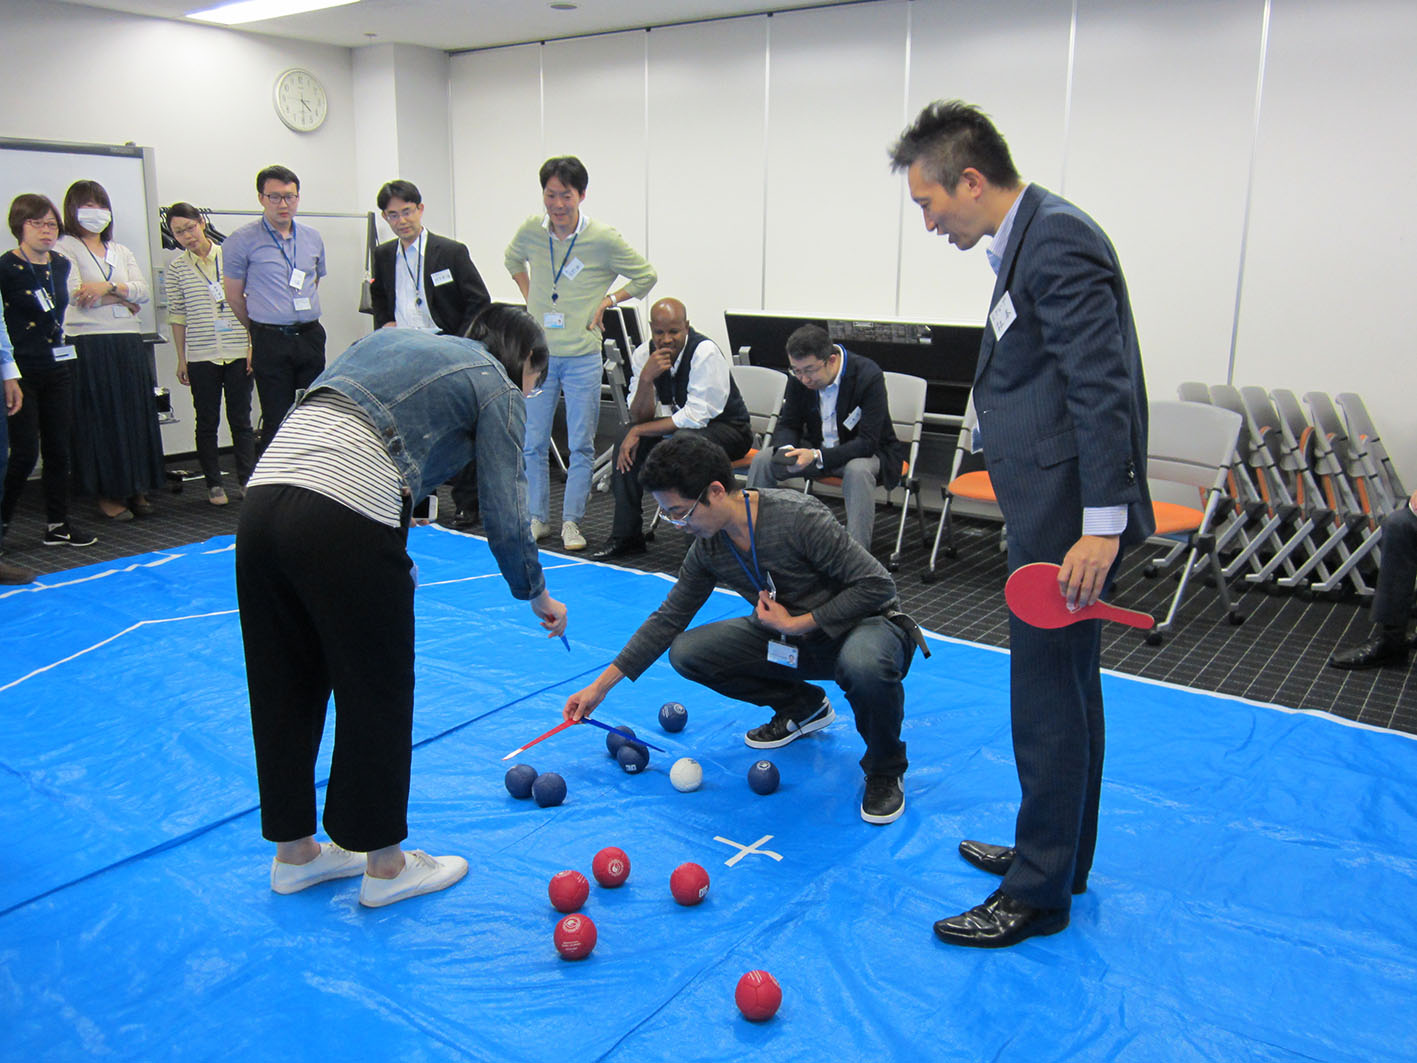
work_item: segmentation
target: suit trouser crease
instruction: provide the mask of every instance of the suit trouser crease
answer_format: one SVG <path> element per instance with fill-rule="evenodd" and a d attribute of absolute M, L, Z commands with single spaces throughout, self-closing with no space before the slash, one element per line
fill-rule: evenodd
<path fill-rule="evenodd" d="M 1414 584 L 1417 580 L 1417 518 L 1405 503 L 1383 519 L 1381 537 L 1382 556 L 1371 611 L 1373 623 L 1406 629 L 1413 602 Z"/>
<path fill-rule="evenodd" d="M 859 765 L 868 774 L 902 775 L 907 767 L 906 747 L 900 736 L 904 710 L 903 680 L 911 664 L 914 646 L 905 632 L 882 616 L 866 618 L 844 636 L 833 639 L 820 634 L 791 640 L 800 652 L 796 669 L 768 661 L 766 654 L 774 633 L 745 617 L 706 623 L 683 632 L 670 644 L 670 663 L 681 675 L 731 699 L 769 707 L 775 712 L 801 719 L 817 709 L 825 692 L 807 679 L 833 679 L 843 691 L 854 713 L 857 730 L 867 746 Z"/>
<path fill-rule="evenodd" d="M 244 504 L 237 532 L 236 574 L 261 801 L 263 835 L 271 841 L 293 841 L 316 832 L 315 768 L 329 697 L 334 694 L 337 723 L 323 821 L 330 838 L 350 851 L 370 851 L 406 839 L 414 683 L 414 640 L 412 564 L 405 549 L 406 531 L 381 525 L 313 492 L 290 486 L 254 487 Z"/>
<path fill-rule="evenodd" d="M 880 481 L 880 459 L 878 455 L 852 459 L 840 467 L 824 469 L 811 468 L 799 473 L 783 471 L 773 465 L 771 451 L 763 448 L 754 458 L 750 466 L 748 477 L 748 487 L 775 487 L 781 480 L 799 477 L 813 479 L 828 476 L 839 476 L 842 480 L 842 491 L 848 535 L 869 551 L 873 536 L 875 517 L 875 491 Z"/>

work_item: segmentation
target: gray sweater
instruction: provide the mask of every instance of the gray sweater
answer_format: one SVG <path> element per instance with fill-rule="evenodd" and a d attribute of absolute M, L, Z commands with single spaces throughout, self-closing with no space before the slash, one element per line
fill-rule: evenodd
<path fill-rule="evenodd" d="M 759 570 L 770 574 L 779 602 L 794 616 L 812 612 L 820 631 L 809 637 L 839 638 L 864 619 L 898 610 L 895 583 L 882 564 L 849 536 L 830 511 L 817 499 L 793 490 L 762 489 L 753 526 Z M 748 574 L 753 570 L 753 557 L 740 555 L 723 531 L 709 539 L 696 539 L 688 551 L 676 581 L 663 603 L 639 628 L 613 662 L 629 679 L 636 679 L 684 631 L 718 585 L 738 592 L 755 608 L 760 587 Z"/>

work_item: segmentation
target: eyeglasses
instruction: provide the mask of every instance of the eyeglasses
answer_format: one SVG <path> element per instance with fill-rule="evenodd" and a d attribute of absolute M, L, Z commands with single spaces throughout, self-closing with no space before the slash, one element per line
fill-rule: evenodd
<path fill-rule="evenodd" d="M 292 205 L 298 201 L 300 197 L 299 193 L 278 194 L 267 194 L 263 193 L 262 197 L 272 204 L 279 205 Z"/>
<path fill-rule="evenodd" d="M 400 220 L 410 220 L 415 217 L 421 208 L 421 205 L 407 207 L 398 211 L 388 210 L 383 213 L 383 217 L 391 223 Z"/>
<path fill-rule="evenodd" d="M 686 525 L 695 509 L 704 500 L 702 491 L 694 502 L 682 515 L 677 517 L 672 515 L 661 507 L 658 507 L 658 513 L 660 517 L 673 526 L 682 527 Z"/>
<path fill-rule="evenodd" d="M 789 371 L 793 376 L 800 380 L 808 379 L 815 376 L 826 368 L 827 362 L 819 362 L 812 366 L 790 366 Z"/>
<path fill-rule="evenodd" d="M 26 219 L 25 224 L 41 230 L 58 230 L 59 226 L 58 222 L 52 219 L 45 219 L 41 220 L 31 219 Z"/>
<path fill-rule="evenodd" d="M 172 226 L 171 231 L 174 237 L 180 237 L 201 231 L 201 226 L 194 224 L 181 227 Z"/>

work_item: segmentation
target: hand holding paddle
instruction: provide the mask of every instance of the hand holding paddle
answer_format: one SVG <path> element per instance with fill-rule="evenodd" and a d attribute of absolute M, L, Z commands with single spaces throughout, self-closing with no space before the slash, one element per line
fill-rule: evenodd
<path fill-rule="evenodd" d="M 1059 586 L 1060 566 L 1049 563 L 1034 563 L 1019 567 L 1006 581 L 1005 597 L 1010 610 L 1020 619 L 1033 626 L 1047 629 L 1063 627 L 1086 620 L 1107 619 L 1144 630 L 1154 627 L 1156 621 L 1150 614 L 1114 606 L 1102 601 L 1071 610 Z"/>

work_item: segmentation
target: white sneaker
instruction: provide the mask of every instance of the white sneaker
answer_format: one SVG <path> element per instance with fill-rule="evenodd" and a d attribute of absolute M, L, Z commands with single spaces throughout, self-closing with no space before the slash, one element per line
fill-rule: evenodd
<path fill-rule="evenodd" d="M 580 531 L 577 523 L 573 521 L 565 521 L 562 527 L 561 536 L 564 548 L 569 551 L 580 551 L 586 547 L 587 541 Z"/>
<path fill-rule="evenodd" d="M 550 528 L 549 524 L 536 518 L 532 518 L 530 525 L 531 536 L 534 541 L 539 541 L 545 537 L 549 532 Z"/>
<path fill-rule="evenodd" d="M 295 893 L 317 884 L 336 879 L 352 877 L 364 873 L 366 866 L 366 854 L 347 851 L 332 842 L 325 842 L 321 847 L 320 854 L 313 860 L 304 864 L 292 864 L 273 859 L 271 870 L 271 888 L 276 893 L 286 895 Z"/>
<path fill-rule="evenodd" d="M 410 850 L 404 852 L 405 868 L 392 879 L 375 878 L 365 873 L 361 886 L 359 900 L 365 907 L 382 907 L 405 899 L 446 889 L 464 877 L 468 869 L 467 861 L 459 856 L 432 857 L 420 850 Z"/>

